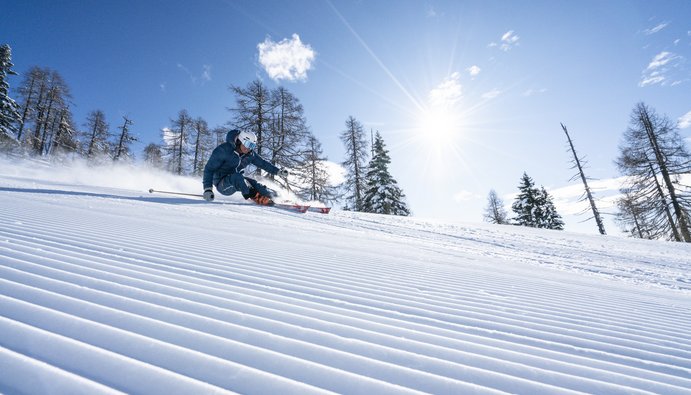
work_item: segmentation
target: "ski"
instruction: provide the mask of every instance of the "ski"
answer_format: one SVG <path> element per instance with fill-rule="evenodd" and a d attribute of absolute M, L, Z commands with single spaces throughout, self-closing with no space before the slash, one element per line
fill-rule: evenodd
<path fill-rule="evenodd" d="M 330 211 L 330 207 L 312 207 L 308 205 L 304 205 L 290 202 L 286 203 L 278 203 L 274 202 L 274 204 L 265 206 L 263 207 L 273 207 L 281 209 L 295 212 L 300 213 L 305 213 L 308 211 L 318 212 L 326 214 Z M 165 191 L 157 190 L 150 188 L 148 193 L 156 193 L 178 195 L 182 196 L 199 197 L 203 197 L 203 195 L 197 194 L 186 193 L 169 191 Z"/>
<path fill-rule="evenodd" d="M 295 212 L 300 213 L 306 213 L 310 208 L 310 206 L 291 203 L 274 203 L 273 205 L 265 206 L 268 207 L 273 207 L 281 209 Z"/>
<path fill-rule="evenodd" d="M 309 207 L 308 210 L 310 212 L 315 212 L 323 214 L 327 214 L 330 212 L 331 208 L 332 207 L 317 207 L 307 206 Z"/>

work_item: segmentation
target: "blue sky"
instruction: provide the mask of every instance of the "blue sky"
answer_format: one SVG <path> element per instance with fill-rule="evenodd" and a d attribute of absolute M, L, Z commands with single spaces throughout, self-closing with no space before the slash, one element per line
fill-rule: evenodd
<path fill-rule="evenodd" d="M 573 174 L 560 121 L 568 127 L 579 153 L 588 159 L 587 175 L 595 179 L 604 212 L 616 190 L 614 158 L 634 105 L 641 100 L 680 123 L 682 136 L 691 137 L 691 1 L 320 1 L 149 1 L 0 1 L 0 41 L 11 44 L 16 72 L 22 73 L 35 65 L 58 70 L 72 89 L 75 120 L 81 127 L 89 111 L 102 109 L 114 130 L 125 114 L 135 122 L 133 130 L 145 144 L 160 141 L 160 132 L 182 108 L 208 121 L 210 126 L 225 125 L 232 117 L 227 109 L 235 103 L 229 85 L 245 86 L 259 77 L 271 88 L 282 85 L 295 94 L 304 106 L 307 121 L 331 161 L 342 162 L 345 151 L 338 137 L 350 115 L 383 135 L 392 159 L 391 171 L 401 186 L 415 215 L 480 222 L 489 190 L 493 188 L 509 205 L 524 171 L 554 194 L 568 230 L 596 233 L 594 221 L 579 224 L 589 215 L 573 216 L 581 184 L 569 180 Z M 619 233 L 614 224 L 607 224 L 609 234 Z M 10 85 L 16 88 L 22 77 L 12 77 Z"/>

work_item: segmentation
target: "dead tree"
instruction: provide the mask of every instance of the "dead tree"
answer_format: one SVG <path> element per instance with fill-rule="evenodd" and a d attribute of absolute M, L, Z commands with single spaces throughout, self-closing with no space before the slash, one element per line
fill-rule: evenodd
<path fill-rule="evenodd" d="M 584 186 L 585 192 L 585 199 L 588 200 L 598 227 L 599 233 L 606 236 L 605 228 L 591 191 L 587 182 L 587 178 L 584 173 L 581 159 L 579 157 L 576 152 L 572 141 L 569 135 L 566 127 L 562 123 L 561 126 L 567 138 L 569 144 L 570 150 L 574 158 L 573 162 L 575 166 L 571 167 L 578 169 L 578 174 L 571 178 L 572 181 L 580 176 Z"/>

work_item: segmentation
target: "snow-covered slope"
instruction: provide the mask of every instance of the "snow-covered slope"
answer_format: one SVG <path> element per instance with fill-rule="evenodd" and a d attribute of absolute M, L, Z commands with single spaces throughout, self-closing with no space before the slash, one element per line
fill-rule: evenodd
<path fill-rule="evenodd" d="M 245 393 L 302 394 L 329 392 L 372 394 L 424 392 L 440 394 L 491 393 L 691 393 L 691 245 L 645 241 L 482 224 L 458 224 L 334 211 L 330 215 L 293 213 L 253 206 L 231 198 L 211 204 L 199 200 L 148 194 L 146 186 L 157 187 L 146 172 L 131 172 L 127 181 L 103 170 L 83 176 L 47 168 L 32 170 L 4 163 L 0 170 L 0 393 L 98 393 L 193 394 L 231 392 Z M 178 183 L 194 193 L 199 189 L 198 180 Z"/>

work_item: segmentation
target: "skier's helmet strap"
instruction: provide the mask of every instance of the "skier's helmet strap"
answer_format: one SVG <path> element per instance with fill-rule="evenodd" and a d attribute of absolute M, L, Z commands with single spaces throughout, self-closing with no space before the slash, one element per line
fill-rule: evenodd
<path fill-rule="evenodd" d="M 256 135 L 252 132 L 241 131 L 237 138 L 237 139 L 240 143 L 248 149 L 253 151 L 256 147 L 257 143 L 257 139 Z"/>

